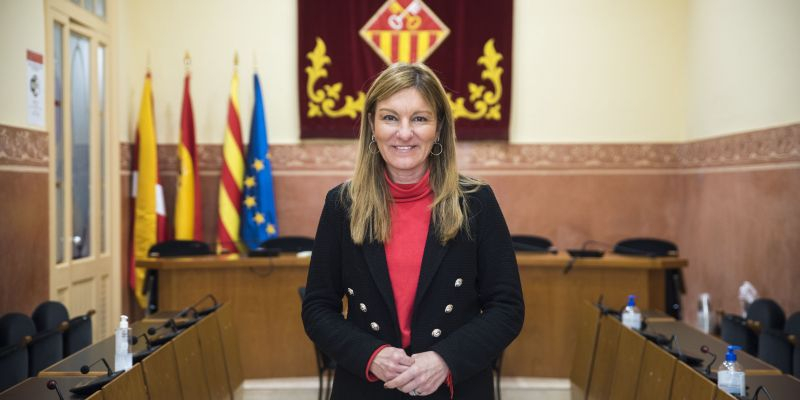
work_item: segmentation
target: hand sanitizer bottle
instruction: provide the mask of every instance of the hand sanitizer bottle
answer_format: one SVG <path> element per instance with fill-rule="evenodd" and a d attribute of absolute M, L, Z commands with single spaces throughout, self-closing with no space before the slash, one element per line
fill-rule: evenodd
<path fill-rule="evenodd" d="M 130 347 L 130 338 L 131 330 L 128 324 L 128 317 L 121 314 L 119 327 L 116 329 L 115 336 L 115 360 L 114 367 L 115 371 L 128 370 L 132 367 L 132 355 Z"/>
<path fill-rule="evenodd" d="M 737 361 L 737 357 L 734 351 L 737 350 L 741 350 L 742 347 L 730 345 L 726 354 L 725 360 L 718 369 L 718 385 L 720 389 L 732 395 L 739 396 L 745 396 L 745 373 L 743 368 Z"/>
<path fill-rule="evenodd" d="M 642 319 L 640 311 L 636 306 L 635 301 L 635 295 L 629 295 L 627 305 L 622 313 L 622 324 L 632 329 L 639 330 L 641 329 L 641 321 Z"/>

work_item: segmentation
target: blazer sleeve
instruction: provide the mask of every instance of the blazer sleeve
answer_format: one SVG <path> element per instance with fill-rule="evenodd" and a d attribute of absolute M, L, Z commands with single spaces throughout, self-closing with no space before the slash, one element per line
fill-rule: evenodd
<path fill-rule="evenodd" d="M 456 384 L 491 366 L 493 362 L 518 335 L 523 325 L 525 310 L 516 258 L 506 223 L 492 190 L 487 186 L 475 193 L 473 201 L 477 201 L 472 217 L 477 219 L 477 227 L 472 233 L 477 245 L 477 289 L 482 312 L 441 341 L 431 348 L 444 359 L 450 369 L 454 383 Z"/>
<path fill-rule="evenodd" d="M 342 300 L 344 293 L 342 282 L 342 241 L 350 240 L 349 236 L 345 237 L 346 210 L 340 205 L 338 190 L 334 189 L 328 193 L 319 223 L 310 262 L 305 294 L 302 306 L 302 318 L 306 333 L 322 352 L 334 359 L 338 365 L 344 368 L 354 375 L 366 378 L 364 372 L 374 351 L 385 343 L 357 327 L 349 321 L 345 320 L 342 314 Z"/>

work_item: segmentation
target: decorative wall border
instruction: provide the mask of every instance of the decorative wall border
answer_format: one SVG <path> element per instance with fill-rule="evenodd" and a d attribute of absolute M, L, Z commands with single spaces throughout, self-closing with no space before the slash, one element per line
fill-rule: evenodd
<path fill-rule="evenodd" d="M 555 171 L 574 170 L 652 170 L 698 168 L 794 163 L 800 162 L 800 124 L 785 126 L 683 143 L 575 144 L 512 144 L 497 142 L 466 142 L 458 144 L 459 167 L 466 170 L 490 171 L 494 170 L 513 171 L 530 170 Z M 348 171 L 354 169 L 356 142 L 321 142 L 310 141 L 295 145 L 271 145 L 272 164 L 274 171 Z M 198 166 L 201 171 L 218 172 L 222 164 L 221 145 L 217 144 L 198 145 Z M 177 170 L 176 144 L 167 144 L 158 147 L 160 170 L 165 171 Z M 130 144 L 122 144 L 122 170 L 130 170 Z"/>
<path fill-rule="evenodd" d="M 48 134 L 45 132 L 10 126 L 0 125 L 0 166 L 13 167 L 48 167 L 49 163 L 48 150 Z"/>

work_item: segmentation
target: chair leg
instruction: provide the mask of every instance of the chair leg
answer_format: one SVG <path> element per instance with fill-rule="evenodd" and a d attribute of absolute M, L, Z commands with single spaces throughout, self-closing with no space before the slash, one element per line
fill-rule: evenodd
<path fill-rule="evenodd" d="M 334 378 L 334 373 L 331 369 L 326 372 L 327 378 L 326 388 L 325 395 L 325 400 L 329 400 L 331 395 L 332 387 L 332 382 Z"/>
<path fill-rule="evenodd" d="M 318 373 L 319 382 L 318 393 L 318 400 L 322 400 L 323 392 L 323 376 L 324 370 L 319 370 Z"/>
<path fill-rule="evenodd" d="M 496 400 L 501 400 L 501 394 L 500 379 L 501 377 L 500 372 L 499 370 L 496 376 L 496 386 L 495 384 L 496 390 Z"/>

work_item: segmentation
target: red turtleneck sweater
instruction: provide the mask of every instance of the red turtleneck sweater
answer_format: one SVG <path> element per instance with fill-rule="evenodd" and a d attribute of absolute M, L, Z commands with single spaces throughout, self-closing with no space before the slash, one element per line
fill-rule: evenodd
<path fill-rule="evenodd" d="M 433 202 L 433 193 L 429 185 L 429 170 L 418 183 L 410 184 L 398 184 L 393 182 L 386 176 L 389 189 L 394 201 L 390 209 L 391 227 L 389 240 L 385 244 L 385 248 L 388 270 L 391 280 L 403 348 L 409 347 L 411 339 L 411 321 L 414 299 L 416 294 L 425 244 L 428 233 L 431 214 L 431 206 Z"/>

